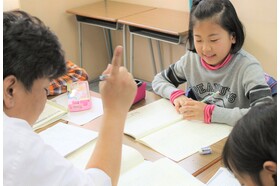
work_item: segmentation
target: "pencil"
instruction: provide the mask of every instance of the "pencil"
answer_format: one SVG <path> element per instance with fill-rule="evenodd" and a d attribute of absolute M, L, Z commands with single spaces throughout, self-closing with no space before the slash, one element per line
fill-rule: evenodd
<path fill-rule="evenodd" d="M 102 81 L 109 77 L 111 75 L 107 74 L 104 74 L 99 76 L 99 80 Z"/>
<path fill-rule="evenodd" d="M 93 83 L 98 82 L 106 80 L 106 78 L 107 78 L 111 75 L 107 74 L 102 74 L 104 75 L 101 75 L 96 79 L 90 82 Z"/>
<path fill-rule="evenodd" d="M 214 93 L 213 93 L 209 96 L 203 99 L 201 102 L 205 103 L 206 101 L 215 96 L 219 94 L 221 92 L 218 91 Z"/>

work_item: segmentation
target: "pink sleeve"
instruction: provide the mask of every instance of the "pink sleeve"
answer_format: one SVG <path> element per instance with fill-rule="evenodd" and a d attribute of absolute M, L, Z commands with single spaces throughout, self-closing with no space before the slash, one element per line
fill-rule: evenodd
<path fill-rule="evenodd" d="M 206 107 L 205 105 L 204 112 L 204 122 L 208 124 L 211 123 L 211 119 L 212 113 L 215 107 L 215 105 L 207 105 Z"/>
<path fill-rule="evenodd" d="M 185 94 L 186 93 L 182 90 L 177 90 L 173 92 L 172 93 L 170 96 L 170 100 L 172 104 L 174 104 L 174 100 L 178 97 Z"/>

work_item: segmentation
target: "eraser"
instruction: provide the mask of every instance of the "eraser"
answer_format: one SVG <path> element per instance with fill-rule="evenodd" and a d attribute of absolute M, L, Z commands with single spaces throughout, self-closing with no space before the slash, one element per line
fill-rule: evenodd
<path fill-rule="evenodd" d="M 209 147 L 204 147 L 200 149 L 199 152 L 200 154 L 205 155 L 213 153 L 212 152 L 211 148 Z"/>

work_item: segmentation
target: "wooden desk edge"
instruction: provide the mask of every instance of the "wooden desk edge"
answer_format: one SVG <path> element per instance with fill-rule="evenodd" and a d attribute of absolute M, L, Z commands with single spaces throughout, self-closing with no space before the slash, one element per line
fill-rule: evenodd
<path fill-rule="evenodd" d="M 213 165 L 220 161 L 221 159 L 221 157 L 220 157 L 216 158 L 216 159 L 212 161 L 208 164 L 200 169 L 193 173 L 192 175 L 196 177 L 197 176 L 209 168 Z"/>
<path fill-rule="evenodd" d="M 107 21 L 115 23 L 117 23 L 117 18 L 103 17 L 105 16 L 91 15 L 85 14 L 71 10 L 67 10 L 66 12 L 70 14 L 72 14 L 76 16 L 80 16 L 85 17 L 91 19 L 95 19 L 100 20 Z"/>
<path fill-rule="evenodd" d="M 176 36 L 183 36 L 187 35 L 188 31 L 189 30 L 181 31 L 174 31 L 166 29 L 150 26 L 145 25 L 143 24 L 137 23 L 124 19 L 119 19 L 117 22 L 121 24 L 128 25 L 126 26 L 131 26 L 147 30 L 150 30 L 156 32 L 168 34 Z"/>

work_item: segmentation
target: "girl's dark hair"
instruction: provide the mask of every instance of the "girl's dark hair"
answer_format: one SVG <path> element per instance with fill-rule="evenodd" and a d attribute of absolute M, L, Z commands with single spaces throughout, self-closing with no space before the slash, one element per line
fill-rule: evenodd
<path fill-rule="evenodd" d="M 193 0 L 193 4 L 191 10 L 189 24 L 188 40 L 189 48 L 190 51 L 196 52 L 194 45 L 193 32 L 193 28 L 197 21 L 201 21 L 207 19 L 211 19 L 215 20 L 218 24 L 230 34 L 232 34 L 236 39 L 236 43 L 232 45 L 230 52 L 232 54 L 233 54 L 239 51 L 243 45 L 245 37 L 244 31 L 243 30 L 243 26 L 237 15 L 235 9 L 232 4 L 229 0 Z"/>
<path fill-rule="evenodd" d="M 233 169 L 239 173 L 249 175 L 254 181 L 258 185 L 262 185 L 260 178 L 260 172 L 263 168 L 264 162 L 268 161 L 272 161 L 277 163 L 277 105 L 274 103 L 266 103 L 256 106 L 252 107 L 248 113 L 244 117 L 239 120 L 233 129 L 228 138 L 226 142 L 222 153 L 222 157 L 224 165 L 232 171 Z M 273 178 L 276 184 L 276 174 Z"/>
<path fill-rule="evenodd" d="M 63 51 L 57 37 L 39 19 L 28 14 L 22 11 L 3 12 L 3 79 L 10 75 L 14 75 L 20 82 L 22 82 L 26 90 L 31 90 L 34 80 L 41 78 L 46 78 L 53 79 L 65 74 L 66 70 L 65 60 Z"/>

